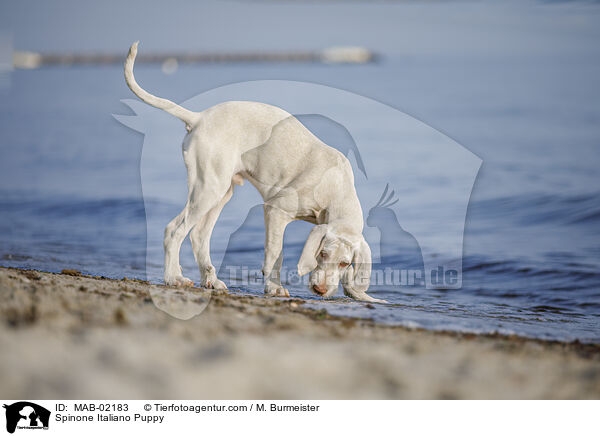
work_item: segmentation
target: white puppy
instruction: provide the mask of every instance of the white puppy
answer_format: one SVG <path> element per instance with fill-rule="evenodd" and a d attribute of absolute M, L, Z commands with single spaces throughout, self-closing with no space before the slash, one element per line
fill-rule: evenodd
<path fill-rule="evenodd" d="M 242 185 L 244 178 L 256 187 L 264 200 L 264 208 L 266 235 L 263 270 L 266 294 L 279 296 L 290 296 L 280 282 L 283 236 L 286 227 L 292 220 L 303 220 L 316 224 L 306 242 L 298 266 L 300 276 L 310 272 L 310 289 L 320 296 L 329 297 L 335 294 L 341 279 L 345 294 L 358 300 L 380 302 L 365 293 L 369 285 L 371 273 L 371 251 L 363 236 L 363 215 L 355 189 L 351 165 L 344 155 L 323 143 L 292 115 L 277 107 L 256 102 L 232 101 L 219 104 L 199 113 L 190 111 L 168 100 L 151 95 L 136 83 L 133 72 L 138 42 L 131 46 L 125 64 L 125 78 L 129 87 L 141 100 L 182 120 L 188 131 L 183 143 L 183 155 L 188 174 L 188 199 L 183 211 L 166 226 L 164 239 L 165 259 L 165 284 L 181 286 L 192 285 L 192 281 L 183 277 L 179 261 L 180 247 L 188 232 L 201 275 L 201 286 L 208 288 L 227 288 L 217 277 L 210 256 L 210 240 L 212 231 L 221 211 L 233 194 L 234 184 Z"/>

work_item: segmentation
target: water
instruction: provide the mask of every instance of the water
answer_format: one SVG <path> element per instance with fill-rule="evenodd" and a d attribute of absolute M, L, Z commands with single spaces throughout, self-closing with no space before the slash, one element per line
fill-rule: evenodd
<path fill-rule="evenodd" d="M 180 101 L 219 85 L 254 79 L 285 79 L 309 81 L 334 86 L 374 98 L 396 107 L 440 130 L 481 157 L 484 161 L 473 191 L 465 229 L 462 289 L 456 290 L 372 287 L 371 294 L 392 304 L 368 306 L 342 297 L 322 303 L 303 287 L 290 287 L 291 293 L 333 313 L 369 317 L 382 322 L 448 330 L 513 333 L 532 337 L 600 342 L 600 190 L 598 186 L 598 146 L 600 134 L 600 61 L 586 58 L 486 59 L 413 58 L 391 57 L 378 64 L 351 66 L 278 64 L 185 66 L 172 76 L 164 76 L 158 67 L 141 66 L 135 71 L 146 89 Z M 151 264 L 145 272 L 146 228 L 139 169 L 143 137 L 115 121 L 110 114 L 129 112 L 118 100 L 132 96 L 123 83 L 121 66 L 96 68 L 45 68 L 11 73 L 0 100 L 0 265 L 56 271 L 72 267 L 93 275 L 161 279 L 161 264 Z M 237 235 L 238 246 L 229 252 L 229 262 L 261 267 L 263 231 L 260 214 L 255 212 L 244 234 Z M 286 236 L 284 267 L 293 268 L 302 248 L 301 241 L 311 225 L 293 222 Z M 229 241 L 229 232 L 214 232 L 215 257 L 222 253 Z M 151 206 L 169 216 L 182 205 L 158 199 Z M 182 262 L 187 276 L 198 278 L 188 244 Z M 235 287 L 238 291 L 261 294 L 260 286 Z M 178 139 L 165 146 L 179 153 Z M 410 196 L 412 190 L 404 188 L 401 195 Z"/>

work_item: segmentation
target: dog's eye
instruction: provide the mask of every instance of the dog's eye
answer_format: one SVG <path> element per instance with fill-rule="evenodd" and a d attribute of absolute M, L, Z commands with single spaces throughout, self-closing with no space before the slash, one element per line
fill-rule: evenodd
<path fill-rule="evenodd" d="M 320 255 L 323 259 L 327 259 L 328 258 L 328 254 L 326 252 L 322 251 L 320 254 Z"/>
<path fill-rule="evenodd" d="M 339 265 L 340 267 L 345 268 L 349 266 L 350 264 L 346 262 L 341 262 Z"/>

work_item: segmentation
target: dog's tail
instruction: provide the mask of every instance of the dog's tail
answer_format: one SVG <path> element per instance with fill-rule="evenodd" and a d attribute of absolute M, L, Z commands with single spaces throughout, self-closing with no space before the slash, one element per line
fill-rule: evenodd
<path fill-rule="evenodd" d="M 183 121 L 186 125 L 187 131 L 191 130 L 192 126 L 198 121 L 199 114 L 184 108 L 169 100 L 152 95 L 140 87 L 134 77 L 133 68 L 137 52 L 139 41 L 132 44 L 125 62 L 124 69 L 125 79 L 128 86 L 136 96 L 149 105 L 159 108 L 176 117 Z"/>

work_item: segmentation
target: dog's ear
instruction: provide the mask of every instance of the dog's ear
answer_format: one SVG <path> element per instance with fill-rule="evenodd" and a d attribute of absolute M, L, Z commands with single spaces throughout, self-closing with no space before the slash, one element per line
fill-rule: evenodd
<path fill-rule="evenodd" d="M 354 292 L 363 293 L 369 288 L 371 275 L 372 263 L 371 250 L 365 239 L 361 235 L 361 239 L 357 247 L 354 252 L 352 263 L 352 267 L 348 269 L 343 279 L 343 284 L 344 289 L 352 289 Z"/>
<path fill-rule="evenodd" d="M 316 257 L 321 248 L 321 246 L 327 230 L 327 225 L 323 224 L 321 225 L 316 225 L 311 231 L 304 246 L 298 265 L 298 272 L 299 276 L 302 276 L 316 268 L 317 264 Z"/>

